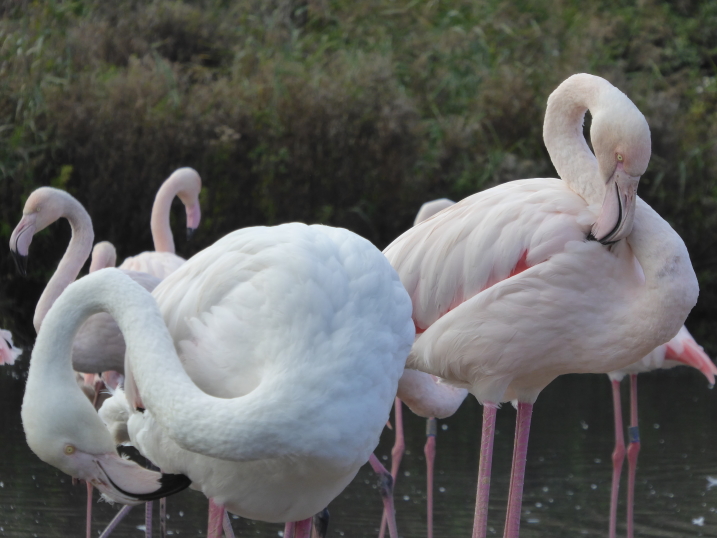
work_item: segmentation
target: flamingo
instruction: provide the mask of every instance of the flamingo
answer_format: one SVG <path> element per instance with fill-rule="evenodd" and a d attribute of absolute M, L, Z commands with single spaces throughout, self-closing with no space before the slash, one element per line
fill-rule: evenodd
<path fill-rule="evenodd" d="M 413 413 L 427 419 L 426 434 L 426 443 L 424 447 L 427 475 L 427 538 L 433 537 L 433 489 L 435 452 L 437 429 L 436 418 L 446 418 L 454 414 L 467 395 L 467 390 L 443 383 L 436 377 L 414 370 L 405 370 L 399 382 L 397 397 L 394 404 L 395 414 L 395 442 L 391 452 L 392 460 L 391 473 L 395 483 L 405 447 L 402 420 L 402 402 L 406 404 Z M 444 198 L 423 203 L 414 220 L 414 226 L 456 203 L 448 199 Z M 388 514 L 384 513 L 378 538 L 384 538 Z"/>
<path fill-rule="evenodd" d="M 567 373 L 605 373 L 625 366 L 676 335 L 697 299 L 698 285 L 684 242 L 658 214 L 636 196 L 637 185 L 650 159 L 650 132 L 644 116 L 624 94 L 602 78 L 580 73 L 567 79 L 549 96 L 543 132 L 546 146 L 562 180 L 546 178 L 512 181 L 469 197 L 404 233 L 384 250 L 412 299 L 417 336 L 406 365 L 468 389 L 484 406 L 476 507 L 473 536 L 485 538 L 496 410 L 501 402 L 517 400 L 516 434 L 504 537 L 518 538 L 529 428 L 533 405 L 540 391 L 559 375 Z M 596 154 L 591 152 L 581 132 L 585 111 L 592 112 L 591 138 Z"/>
<path fill-rule="evenodd" d="M 108 496 L 122 503 L 136 502 L 138 493 L 155 495 L 155 490 L 178 482 L 118 458 L 111 435 L 71 379 L 71 341 L 88 315 L 104 310 L 117 320 L 127 341 L 128 374 L 133 376 L 146 409 L 134 411 L 128 422 L 130 436 L 140 452 L 166 472 L 185 475 L 214 503 L 244 517 L 272 521 L 303 521 L 324 508 L 349 483 L 377 445 L 414 337 L 410 300 L 393 268 L 373 245 L 347 230 L 293 223 L 271 228 L 251 228 L 235 231 L 193 257 L 155 289 L 153 297 L 114 269 L 103 269 L 71 284 L 48 313 L 34 348 L 21 415 L 29 447 L 44 461 L 71 475 L 90 481 Z M 133 480 L 116 473 L 118 466 L 133 468 Z M 199 371 L 202 364 L 220 374 L 215 379 Z"/>
<path fill-rule="evenodd" d="M 11 332 L 0 328 L 0 365 L 13 365 L 15 361 L 22 353 L 22 349 L 18 348 L 13 345 L 13 340 Z"/>
<path fill-rule="evenodd" d="M 620 392 L 620 383 L 627 374 L 630 378 L 630 409 L 631 423 L 628 429 L 629 435 L 629 446 L 627 450 L 628 464 L 627 525 L 627 537 L 632 538 L 634 534 L 633 518 L 634 514 L 634 493 L 637 458 L 640 450 L 640 440 L 638 424 L 637 397 L 637 374 L 654 370 L 670 368 L 681 365 L 686 365 L 698 369 L 708 380 L 710 387 L 714 386 L 717 368 L 701 347 L 692 337 L 684 325 L 674 338 L 665 344 L 659 346 L 639 361 L 617 370 L 608 373 L 612 387 L 614 410 L 615 434 L 615 447 L 612 455 L 613 469 L 610 510 L 609 537 L 615 538 L 616 534 L 617 504 L 621 471 L 626 452 L 623 431 Z"/>
<path fill-rule="evenodd" d="M 147 273 L 162 279 L 170 274 L 183 264 L 185 260 L 175 254 L 175 247 L 170 225 L 169 218 L 172 200 L 177 195 L 184 205 L 186 210 L 187 239 L 192 236 L 200 222 L 200 206 L 198 197 L 202 187 L 200 175 L 193 168 L 185 167 L 176 170 L 162 184 L 156 195 L 151 214 L 151 228 L 155 251 L 146 251 L 134 256 L 126 258 L 119 268 Z"/>

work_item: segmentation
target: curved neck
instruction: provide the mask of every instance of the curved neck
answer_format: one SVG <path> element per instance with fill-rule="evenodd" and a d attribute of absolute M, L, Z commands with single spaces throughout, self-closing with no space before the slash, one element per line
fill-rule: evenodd
<path fill-rule="evenodd" d="M 645 277 L 645 286 L 631 306 L 631 315 L 633 320 L 638 323 L 646 321 L 650 323 L 649 334 L 653 335 L 658 343 L 665 343 L 677 334 L 690 311 L 696 303 L 699 292 L 698 283 L 684 242 L 665 220 L 660 217 L 651 207 L 638 197 L 636 206 L 635 219 L 632 232 L 627 241 L 641 266 Z M 659 324 L 654 323 L 655 318 L 659 320 Z"/>
<path fill-rule="evenodd" d="M 81 204 L 70 196 L 66 196 L 63 209 L 60 217 L 66 218 L 70 224 L 72 232 L 72 236 L 67 249 L 51 279 L 46 286 L 37 304 L 33 320 L 34 327 L 38 333 L 49 309 L 70 283 L 76 279 L 81 269 L 91 252 L 94 234 L 90 216 Z"/>
<path fill-rule="evenodd" d="M 168 178 L 164 182 L 158 191 L 153 205 L 151 217 L 151 229 L 155 251 L 175 253 L 175 247 L 170 225 L 170 212 L 172 202 L 175 196 L 179 196 L 186 208 L 198 206 L 198 197 L 201 186 L 201 180 L 198 174 L 194 169 L 186 167 L 178 169 Z"/>
<path fill-rule="evenodd" d="M 168 435 L 182 448 L 212 457 L 240 461 L 285 455 L 293 449 L 291 437 L 280 438 L 275 432 L 289 432 L 292 420 L 281 406 L 265 406 L 264 401 L 271 401 L 270 389 L 265 385 L 242 397 L 231 399 L 216 398 L 201 391 L 191 380 L 180 363 L 173 341 L 154 299 L 149 293 L 120 271 L 112 268 L 95 272 L 77 281 L 62 294 L 49 314 L 38 336 L 29 376 L 47 383 L 51 378 L 42 372 L 62 370 L 63 390 L 81 391 L 71 375 L 71 351 L 72 339 L 79 328 L 90 315 L 106 311 L 117 321 L 127 344 L 127 355 L 144 404 Z"/>
<path fill-rule="evenodd" d="M 599 180 L 599 172 L 598 161 L 586 142 L 583 132 L 583 124 L 585 115 L 588 110 L 595 112 L 601 105 L 601 97 L 613 88 L 607 81 L 591 75 L 581 74 L 572 76 L 552 93 L 548 100 L 543 130 L 544 142 L 553 163 L 559 175 L 572 190 L 584 198 L 588 204 L 601 204 L 604 197 L 604 182 Z"/>

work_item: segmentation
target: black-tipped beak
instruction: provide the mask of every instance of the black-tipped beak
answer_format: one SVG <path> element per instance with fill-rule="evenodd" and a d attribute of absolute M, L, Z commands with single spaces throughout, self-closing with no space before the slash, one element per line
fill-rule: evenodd
<path fill-rule="evenodd" d="M 132 496 L 138 500 L 146 502 L 149 501 L 164 498 L 180 492 L 190 486 L 192 482 L 188 477 L 182 474 L 162 474 L 159 480 L 161 485 L 160 488 L 153 492 L 145 494 L 134 494 L 127 492 L 122 492 L 129 496 Z"/>
<path fill-rule="evenodd" d="M 16 265 L 17 270 L 23 277 L 27 277 L 28 256 L 24 256 L 15 251 L 16 250 L 11 249 L 11 253 Z"/>
<path fill-rule="evenodd" d="M 194 235 L 196 231 L 196 228 L 189 228 L 189 226 L 186 230 L 186 235 L 187 241 L 190 241 Z"/>

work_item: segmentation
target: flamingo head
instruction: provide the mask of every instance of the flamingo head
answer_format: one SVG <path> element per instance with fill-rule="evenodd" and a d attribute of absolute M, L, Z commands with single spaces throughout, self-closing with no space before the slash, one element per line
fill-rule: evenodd
<path fill-rule="evenodd" d="M 605 194 L 600 214 L 592 228 L 591 237 L 604 244 L 612 244 L 626 237 L 631 233 L 633 225 L 638 183 L 647 168 L 651 153 L 650 131 L 646 120 L 638 108 L 615 87 L 601 98 L 607 101 L 592 118 L 591 135 L 601 177 L 605 184 Z"/>
<path fill-rule="evenodd" d="M 6 364 L 9 365 L 13 365 L 17 357 L 22 353 L 21 349 L 14 347 L 10 331 L 0 329 L 0 365 Z"/>
<path fill-rule="evenodd" d="M 201 219 L 201 214 L 199 196 L 202 186 L 201 178 L 194 168 L 187 167 L 176 170 L 166 182 L 174 186 L 177 195 L 185 207 L 186 215 L 187 239 L 190 239 L 198 227 Z"/>
<path fill-rule="evenodd" d="M 34 235 L 57 220 L 64 215 L 66 206 L 65 202 L 67 194 L 60 190 L 48 187 L 42 187 L 32 193 L 25 204 L 22 218 L 13 231 L 10 240 L 10 249 L 19 271 L 23 276 L 27 274 L 27 259 L 31 242 Z"/>
<path fill-rule="evenodd" d="M 665 361 L 667 366 L 688 365 L 698 370 L 707 378 L 710 388 L 714 386 L 717 373 L 717 367 L 712 361 L 702 348 L 692 337 L 684 325 L 675 337 L 665 345 Z"/>
<path fill-rule="evenodd" d="M 110 500 L 131 505 L 166 496 L 182 490 L 190 484 L 190 480 L 183 475 L 167 475 L 146 469 L 134 462 L 119 456 L 112 437 L 92 405 L 81 390 L 65 390 L 61 381 L 54 385 L 36 381 L 32 372 L 38 366 L 31 361 L 29 377 L 21 413 L 27 442 L 32 451 L 42 460 L 75 478 L 84 480 L 96 487 Z M 56 379 L 65 375 L 74 377 L 74 372 L 54 370 L 50 374 Z"/>

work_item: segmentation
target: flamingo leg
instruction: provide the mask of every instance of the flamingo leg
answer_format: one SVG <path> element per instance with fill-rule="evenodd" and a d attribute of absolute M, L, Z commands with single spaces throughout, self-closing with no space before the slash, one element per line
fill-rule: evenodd
<path fill-rule="evenodd" d="M 405 449 L 405 441 L 402 418 L 402 401 L 397 397 L 394 404 L 395 441 L 391 454 L 391 474 L 394 486 L 398 474 L 399 468 Z M 384 510 L 380 527 L 379 538 L 384 538 L 386 529 L 387 515 Z"/>
<path fill-rule="evenodd" d="M 533 404 L 519 402 L 516 423 L 516 431 L 513 460 L 513 467 L 511 473 L 511 478 L 505 528 L 504 533 L 504 538 L 519 538 L 519 533 L 521 514 L 522 500 L 530 425 L 532 414 Z"/>
<path fill-rule="evenodd" d="M 612 385 L 614 412 L 615 438 L 615 446 L 612 454 L 613 470 L 610 507 L 609 538 L 616 538 L 616 527 L 619 487 L 622 468 L 625 456 L 625 447 L 622 416 L 620 390 L 620 382 L 615 380 L 610 381 Z"/>
<path fill-rule="evenodd" d="M 92 507 L 93 491 L 93 487 L 90 482 L 86 482 L 87 497 L 86 514 L 86 538 L 91 538 L 92 516 Z"/>
<path fill-rule="evenodd" d="M 223 526 L 224 534 L 226 538 L 236 538 L 232 528 L 231 523 L 228 512 L 224 509 L 223 520 Z"/>
<path fill-rule="evenodd" d="M 285 525 L 284 531 L 283 538 L 295 538 L 295 522 L 286 522 Z"/>
<path fill-rule="evenodd" d="M 223 517 L 225 512 L 223 506 L 216 504 L 210 497 L 209 501 L 208 522 L 207 538 L 221 538 L 222 534 Z"/>
<path fill-rule="evenodd" d="M 152 519 L 153 501 L 149 501 L 145 503 L 145 537 L 150 538 L 152 535 Z"/>
<path fill-rule="evenodd" d="M 427 538 L 433 538 L 433 496 L 434 474 L 434 466 L 436 447 L 437 421 L 432 417 L 427 419 L 426 430 L 427 437 L 424 452 L 426 460 L 427 474 Z"/>
<path fill-rule="evenodd" d="M 121 520 L 125 517 L 127 513 L 131 510 L 132 506 L 125 505 L 115 516 L 100 536 L 100 538 L 106 538 L 110 536 Z"/>
<path fill-rule="evenodd" d="M 160 538 L 166 538 L 167 534 L 166 515 L 166 497 L 164 497 L 159 500 L 159 511 L 160 533 Z"/>
<path fill-rule="evenodd" d="M 317 514 L 313 518 L 313 529 L 311 538 L 326 538 L 327 536 L 328 527 L 330 515 L 327 507 L 323 511 Z"/>
<path fill-rule="evenodd" d="M 637 374 L 630 374 L 631 423 L 628 430 L 629 438 L 629 445 L 627 449 L 628 469 L 627 517 L 627 538 L 633 538 L 634 532 L 634 501 L 636 470 L 637 461 L 640 448 L 640 439 L 638 421 L 637 382 Z"/>
<path fill-rule="evenodd" d="M 485 538 L 487 531 L 488 507 L 491 471 L 497 406 L 487 401 L 484 406 L 478 477 L 475 513 L 472 538 Z"/>
<path fill-rule="evenodd" d="M 395 511 L 393 499 L 393 477 L 380 462 L 373 452 L 368 460 L 374 470 L 380 477 L 380 490 L 384 505 L 384 511 L 387 515 L 387 520 L 390 538 L 398 538 L 397 528 L 395 518 Z"/>

